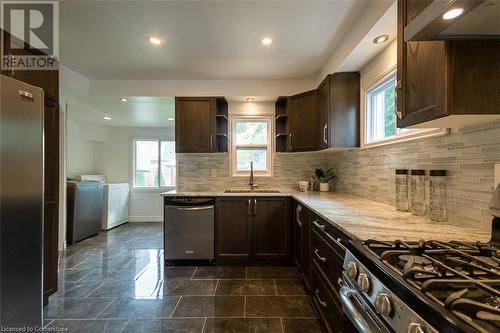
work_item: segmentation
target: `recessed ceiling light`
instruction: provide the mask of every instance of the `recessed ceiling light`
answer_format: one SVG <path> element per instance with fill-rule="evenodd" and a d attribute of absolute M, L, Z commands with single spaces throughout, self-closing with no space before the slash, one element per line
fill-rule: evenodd
<path fill-rule="evenodd" d="M 443 15 L 443 19 L 448 20 L 453 19 L 463 14 L 464 10 L 463 8 L 455 8 L 450 10 L 449 10 Z"/>
<path fill-rule="evenodd" d="M 156 46 L 157 46 L 161 45 L 163 41 L 158 37 L 154 36 L 151 36 L 148 38 L 150 43 Z"/>
<path fill-rule="evenodd" d="M 104 116 L 103 119 L 106 120 L 112 120 L 112 118 L 108 116 Z"/>
<path fill-rule="evenodd" d="M 119 99 L 123 102 L 128 102 L 128 99 L 124 97 L 123 97 Z"/>
<path fill-rule="evenodd" d="M 380 44 L 385 42 L 389 39 L 389 35 L 382 35 L 378 36 L 372 41 L 376 44 Z"/>
<path fill-rule="evenodd" d="M 249 102 L 256 100 L 252 97 L 248 97 L 247 96 L 246 101 L 250 101 Z"/>
<path fill-rule="evenodd" d="M 263 45 L 267 46 L 271 44 L 272 44 L 272 39 L 268 37 L 264 37 L 266 38 L 263 38 L 261 42 L 262 42 Z"/>
<path fill-rule="evenodd" d="M 167 119 L 170 121 L 174 121 L 174 118 L 168 117 Z"/>

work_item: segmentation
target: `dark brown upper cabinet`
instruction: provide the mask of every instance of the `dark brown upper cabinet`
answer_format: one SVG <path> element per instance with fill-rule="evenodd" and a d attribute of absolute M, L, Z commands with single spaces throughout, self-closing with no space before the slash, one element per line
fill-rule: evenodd
<path fill-rule="evenodd" d="M 404 42 L 404 28 L 410 22 L 430 4 L 432 0 L 398 0 L 397 83 L 396 82 L 398 127 L 415 127 L 434 128 L 457 127 L 491 120 L 500 119 L 500 60 L 500 40 L 460 40 L 438 41 Z"/>
<path fill-rule="evenodd" d="M 276 151 L 281 152 L 311 151 L 329 148 L 344 148 L 359 147 L 360 143 L 359 129 L 360 123 L 360 74 L 356 72 L 343 72 L 328 75 L 315 90 L 288 97 L 280 97 L 275 104 L 276 116 Z"/>
<path fill-rule="evenodd" d="M 176 97 L 175 102 L 175 131 L 176 153 L 200 153 L 227 152 L 228 146 L 228 132 L 227 103 L 223 97 Z"/>
<path fill-rule="evenodd" d="M 219 262 L 239 260 L 245 261 L 250 260 L 285 260 L 289 259 L 290 248 L 289 199 L 276 197 L 251 197 L 244 198 L 222 197 L 216 199 L 216 257 Z"/>
<path fill-rule="evenodd" d="M 357 72 L 342 72 L 328 75 L 318 88 L 319 126 L 319 148 L 344 148 L 359 147 L 360 143 L 359 126 L 360 128 L 360 74 Z"/>
<path fill-rule="evenodd" d="M 288 151 L 292 152 L 303 151 L 312 151 L 317 149 L 318 143 L 316 133 L 318 125 L 318 115 L 316 103 L 316 90 L 312 90 L 307 92 L 292 96 L 288 98 L 287 113 L 288 111 Z"/>

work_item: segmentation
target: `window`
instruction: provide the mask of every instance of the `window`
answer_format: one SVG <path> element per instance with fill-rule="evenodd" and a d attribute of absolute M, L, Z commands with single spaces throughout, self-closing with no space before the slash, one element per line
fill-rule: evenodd
<path fill-rule="evenodd" d="M 383 140 L 395 136 L 400 131 L 397 127 L 395 109 L 395 72 L 378 84 L 373 88 L 367 92 L 366 100 L 367 110 L 366 117 L 367 121 L 366 132 L 366 143 L 370 143 Z"/>
<path fill-rule="evenodd" d="M 134 187 L 139 188 L 175 187 L 176 181 L 176 170 L 175 147 L 175 142 L 151 139 L 134 140 L 134 160 L 133 181 Z"/>
<path fill-rule="evenodd" d="M 396 97 L 395 93 L 396 75 L 395 70 L 391 70 L 388 74 L 374 84 L 371 88 L 366 91 L 365 100 L 365 113 L 364 118 L 365 122 L 364 135 L 364 147 L 375 146 L 418 138 L 425 136 L 446 134 L 446 131 L 441 129 L 403 129 L 397 128 L 396 109 Z"/>
<path fill-rule="evenodd" d="M 271 144 L 271 117 L 245 117 L 232 117 L 232 147 L 231 151 L 232 157 L 232 167 L 233 175 L 247 175 L 250 171 L 250 163 L 253 162 L 254 173 L 258 175 L 271 175 L 272 158 L 271 153 L 272 149 Z"/>

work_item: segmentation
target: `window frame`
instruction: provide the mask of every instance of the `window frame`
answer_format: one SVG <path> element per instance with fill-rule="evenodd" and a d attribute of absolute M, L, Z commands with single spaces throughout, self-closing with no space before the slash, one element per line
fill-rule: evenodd
<path fill-rule="evenodd" d="M 267 150 L 266 171 L 258 171 L 254 170 L 254 175 L 261 177 L 273 177 L 273 151 L 274 147 L 273 143 L 274 123 L 274 116 L 265 114 L 267 115 L 231 115 L 230 120 L 230 145 L 231 177 L 247 177 L 250 175 L 250 171 L 237 171 L 237 148 L 264 148 Z M 268 126 L 267 135 L 267 144 L 243 144 L 237 145 L 235 139 L 236 133 L 235 129 L 237 121 L 266 121 Z"/>
<path fill-rule="evenodd" d="M 392 78 L 396 79 L 396 66 L 393 66 L 372 80 L 361 89 L 362 110 L 361 115 L 361 120 L 360 124 L 361 128 L 361 149 L 376 147 L 423 138 L 445 135 L 449 133 L 448 128 L 428 128 L 422 129 L 418 128 L 414 128 L 410 131 L 397 133 L 395 135 L 379 140 L 371 142 L 367 142 L 368 136 L 368 127 L 373 125 L 369 124 L 370 116 L 370 95 L 380 89 L 387 84 L 387 81 Z"/>
<path fill-rule="evenodd" d="M 132 192 L 162 192 L 171 190 L 175 190 L 177 186 L 178 177 L 177 164 L 177 154 L 175 161 L 176 161 L 175 168 L 175 184 L 172 186 L 160 186 L 144 187 L 135 185 L 136 169 L 136 141 L 154 141 L 158 143 L 158 164 L 160 172 L 161 170 L 161 141 L 172 142 L 176 141 L 165 137 L 135 137 L 131 139 L 131 154 L 132 158 L 131 163 L 131 171 L 130 173 L 131 185 L 130 187 Z"/>

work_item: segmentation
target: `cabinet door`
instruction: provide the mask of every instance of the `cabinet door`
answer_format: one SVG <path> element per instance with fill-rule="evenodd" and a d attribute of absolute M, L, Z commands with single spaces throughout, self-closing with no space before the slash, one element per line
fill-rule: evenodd
<path fill-rule="evenodd" d="M 46 96 L 44 108 L 44 209 L 44 256 L 43 277 L 44 303 L 46 303 L 48 296 L 57 291 L 58 231 L 59 166 L 59 116 L 58 103 L 49 100 Z"/>
<path fill-rule="evenodd" d="M 289 242 L 289 229 L 288 202 L 288 198 L 255 198 L 253 202 L 253 255 L 255 259 L 286 259 L 288 256 Z"/>
<path fill-rule="evenodd" d="M 317 130 L 318 126 L 316 102 L 316 90 L 315 90 L 293 96 L 290 98 L 289 107 L 289 151 L 309 151 L 317 149 Z"/>
<path fill-rule="evenodd" d="M 342 73 L 336 73 L 331 76 L 330 87 L 330 142 L 330 147 L 359 147 L 360 143 L 359 131 L 360 123 L 360 74 L 357 72 L 346 72 Z"/>
<path fill-rule="evenodd" d="M 209 153 L 214 151 L 215 143 L 215 98 L 187 98 L 181 97 L 176 99 L 175 103 L 176 115 L 176 126 L 175 130 L 176 136 L 176 153 Z"/>
<path fill-rule="evenodd" d="M 327 76 L 320 85 L 317 89 L 317 105 L 319 121 L 318 134 L 319 132 L 318 141 L 319 142 L 318 146 L 321 150 L 329 147 L 329 130 L 330 96 L 330 76 Z"/>
<path fill-rule="evenodd" d="M 248 198 L 218 198 L 216 202 L 216 253 L 218 258 L 223 259 L 250 259 L 252 251 L 252 199 Z"/>
<path fill-rule="evenodd" d="M 302 217 L 302 211 L 303 207 L 299 203 L 295 202 L 294 203 L 293 239 L 293 254 L 294 260 L 300 274 L 302 275 L 304 258 L 304 243 L 303 230 L 302 232 L 303 225 L 301 215 Z"/>
<path fill-rule="evenodd" d="M 405 42 L 403 34 L 404 27 L 426 8 L 433 0 L 398 0 L 398 66 L 397 70 L 398 86 L 397 104 L 398 110 L 402 112 L 399 125 L 404 127 L 445 116 L 447 112 L 445 100 L 445 95 L 447 82 L 448 66 L 447 58 L 448 54 L 448 42 L 440 41 L 410 42 Z"/>

